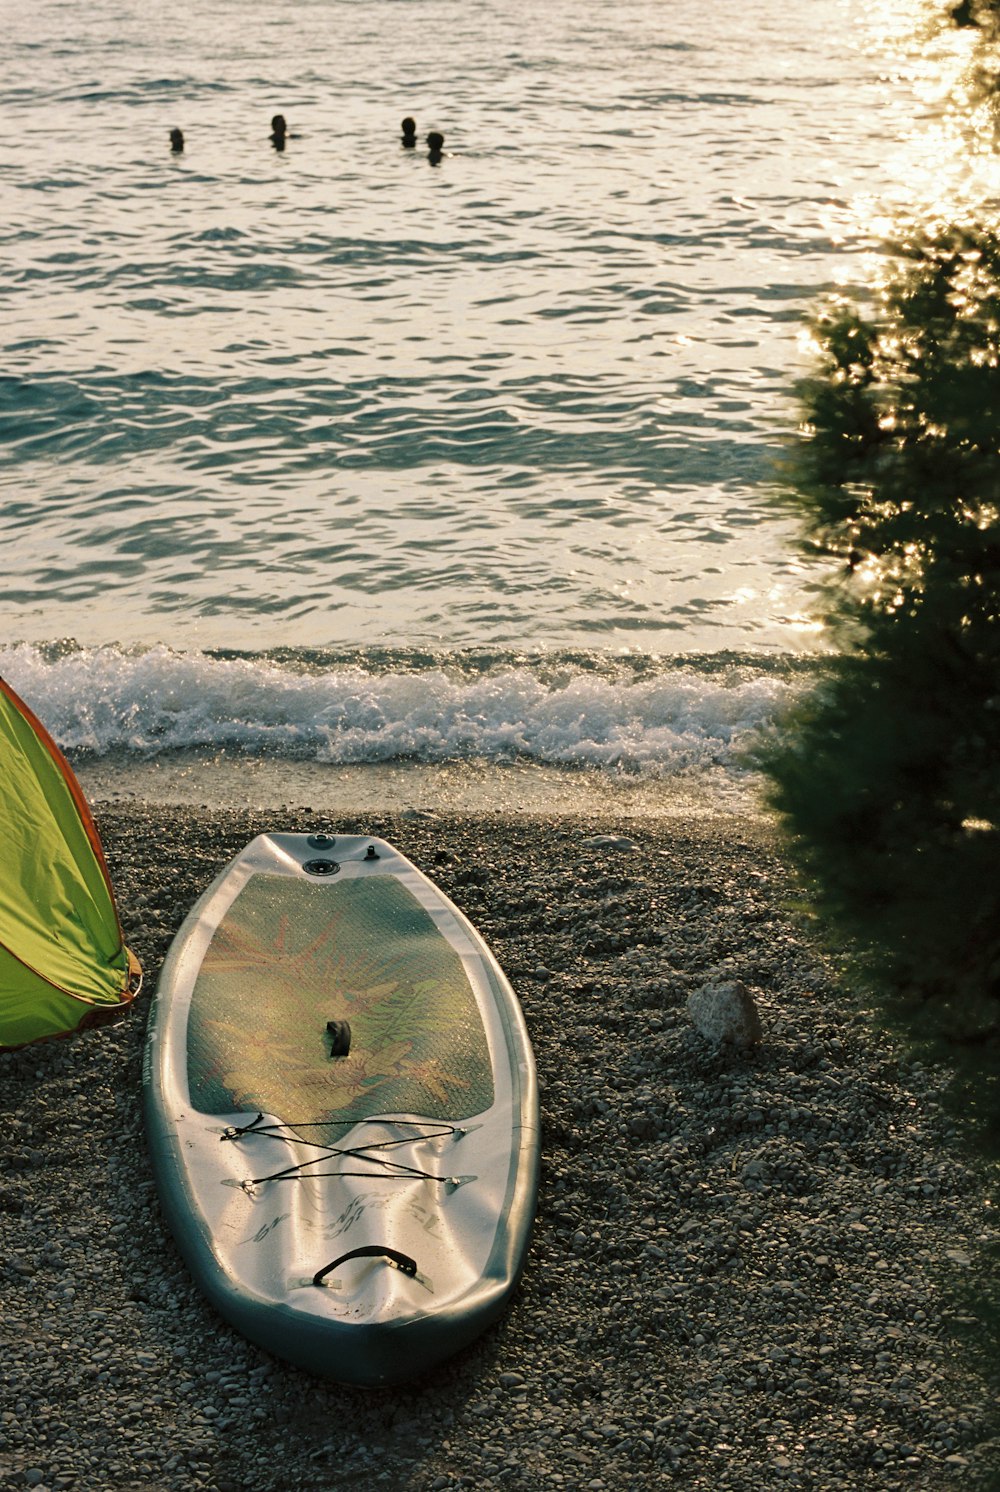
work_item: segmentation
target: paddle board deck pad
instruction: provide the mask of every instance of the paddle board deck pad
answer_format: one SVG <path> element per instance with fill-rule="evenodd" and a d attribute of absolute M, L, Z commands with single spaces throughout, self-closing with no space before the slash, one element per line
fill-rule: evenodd
<path fill-rule="evenodd" d="M 256 838 L 207 889 L 182 925 L 165 962 L 150 1017 L 143 1099 L 150 1153 L 166 1219 L 196 1280 L 220 1313 L 250 1339 L 301 1368 L 352 1384 L 386 1384 L 418 1376 L 471 1341 L 503 1311 L 522 1273 L 535 1209 L 539 1162 L 538 1096 L 533 1056 L 520 1007 L 499 966 L 472 925 L 436 886 L 392 846 L 380 839 L 276 834 Z"/>

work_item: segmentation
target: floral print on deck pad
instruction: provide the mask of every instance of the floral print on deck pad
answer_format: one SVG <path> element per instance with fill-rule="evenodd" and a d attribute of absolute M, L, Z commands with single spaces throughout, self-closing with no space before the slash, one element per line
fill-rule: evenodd
<path fill-rule="evenodd" d="M 357 1120 L 378 1113 L 406 1113 L 447 1120 L 465 1119 L 492 1106 L 494 1094 L 489 1049 L 477 1003 L 460 958 L 413 895 L 394 876 L 364 876 L 314 885 L 296 877 L 256 873 L 236 897 L 209 945 L 193 991 L 188 1033 L 188 1073 L 192 1103 L 201 1113 L 264 1112 L 294 1124 Z M 349 1020 L 353 1039 L 348 1056 L 330 1058 L 329 1020 Z"/>

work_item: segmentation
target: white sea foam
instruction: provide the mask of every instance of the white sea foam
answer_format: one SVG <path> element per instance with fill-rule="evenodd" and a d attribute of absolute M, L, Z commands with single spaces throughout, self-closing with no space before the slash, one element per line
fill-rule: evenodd
<path fill-rule="evenodd" d="M 250 754 L 341 765 L 408 760 L 429 763 L 481 758 L 496 762 L 519 760 L 593 768 L 617 774 L 657 777 L 715 765 L 740 770 L 741 753 L 752 733 L 773 720 L 798 685 L 780 670 L 745 666 L 724 670 L 671 663 L 656 672 L 622 676 L 612 669 L 504 663 L 473 672 L 441 662 L 418 668 L 404 663 L 378 667 L 349 661 L 331 667 L 292 665 L 254 657 L 219 658 L 160 647 L 137 653 L 108 648 L 51 655 L 28 644 L 0 649 L 0 672 L 33 708 L 65 750 L 102 756 L 120 751 L 145 757 L 192 747 L 235 749 Z"/>

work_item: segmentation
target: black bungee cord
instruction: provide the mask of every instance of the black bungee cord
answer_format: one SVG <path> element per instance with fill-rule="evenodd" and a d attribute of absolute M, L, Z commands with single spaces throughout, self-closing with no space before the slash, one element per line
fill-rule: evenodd
<path fill-rule="evenodd" d="M 306 1174 L 317 1177 L 349 1177 L 385 1180 L 425 1179 L 439 1183 L 452 1192 L 471 1177 L 441 1176 L 377 1154 L 411 1143 L 414 1139 L 431 1141 L 449 1136 L 459 1138 L 467 1132 L 464 1128 L 430 1121 L 411 1121 L 371 1117 L 360 1120 L 337 1120 L 266 1124 L 260 1111 L 250 1124 L 243 1126 L 228 1126 L 220 1137 L 222 1142 L 233 1141 L 252 1135 L 264 1135 L 292 1144 L 308 1145 L 322 1152 L 318 1155 L 262 1177 L 245 1179 L 241 1184 L 245 1192 L 265 1182 L 302 1179 Z M 414 1135 L 404 1135 L 353 1147 L 339 1147 L 303 1137 L 295 1131 L 311 1128 L 329 1128 L 331 1124 L 350 1126 L 361 1124 L 390 1124 L 424 1132 Z M 381 1170 L 319 1172 L 309 1169 L 337 1157 L 362 1161 Z"/>

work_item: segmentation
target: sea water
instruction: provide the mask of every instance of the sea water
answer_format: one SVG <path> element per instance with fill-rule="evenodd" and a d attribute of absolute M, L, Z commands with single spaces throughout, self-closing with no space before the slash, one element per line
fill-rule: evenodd
<path fill-rule="evenodd" d="M 877 239 L 871 205 L 889 196 L 915 107 L 873 38 L 915 18 L 919 0 L 712 0 L 494 0 L 207 0 L 151 9 L 137 0 L 41 1 L 9 9 L 0 38 L 0 287 L 3 583 L 0 670 L 79 762 L 164 763 L 194 751 L 342 772 L 375 764 L 530 763 L 648 781 L 738 764 L 742 745 L 799 688 L 800 660 L 825 646 L 813 605 L 818 574 L 794 549 L 794 524 L 780 503 L 782 455 L 796 427 L 795 382 L 807 366 L 802 328 L 822 297 L 860 279 Z M 402 116 L 417 119 L 417 147 L 400 143 Z M 289 121 L 283 150 L 269 136 L 277 112 Z M 428 130 L 445 134 L 442 159 L 428 157 Z"/>

